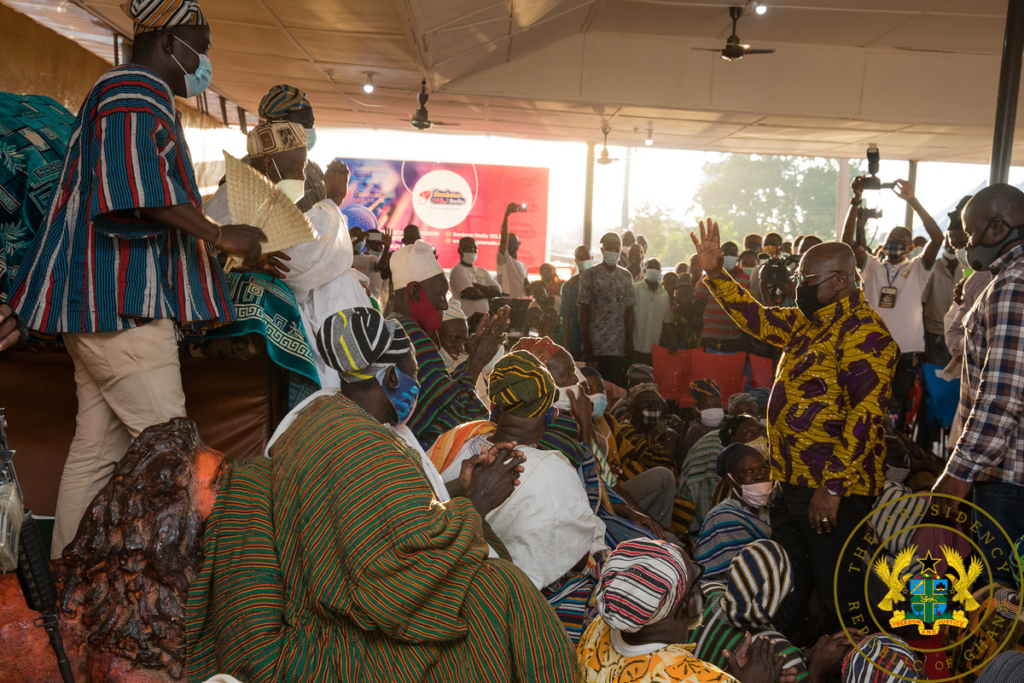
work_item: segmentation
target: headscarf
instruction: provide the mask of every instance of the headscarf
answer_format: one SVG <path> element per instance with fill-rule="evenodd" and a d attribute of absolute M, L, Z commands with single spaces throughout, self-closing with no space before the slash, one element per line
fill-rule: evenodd
<path fill-rule="evenodd" d="M 539 338 L 533 337 L 523 337 L 512 347 L 512 351 L 527 351 L 535 356 L 542 363 L 546 363 L 557 353 L 563 349 L 547 336 Z"/>
<path fill-rule="evenodd" d="M 716 463 L 716 472 L 719 477 L 723 478 L 744 458 L 751 454 L 761 455 L 760 451 L 754 447 L 741 443 L 735 443 L 726 447 L 719 453 Z"/>
<path fill-rule="evenodd" d="M 631 365 L 627 372 L 627 379 L 642 383 L 655 383 L 655 379 L 653 370 L 650 366 L 638 363 Z"/>
<path fill-rule="evenodd" d="M 391 255 L 391 265 L 393 285 L 395 290 L 406 288 L 411 281 L 421 283 L 435 276 L 444 272 L 437 260 L 432 245 L 422 240 L 417 240 L 414 244 L 403 246 Z"/>
<path fill-rule="evenodd" d="M 757 403 L 759 410 L 759 414 L 765 415 L 767 411 L 767 407 L 770 395 L 770 388 L 763 388 L 759 387 L 750 390 L 749 394 Z"/>
<path fill-rule="evenodd" d="M 643 384 L 639 384 L 631 388 L 627 393 L 627 403 L 632 404 L 636 397 L 644 393 L 652 392 L 656 394 L 660 397 L 658 386 L 653 383 L 645 383 Z"/>
<path fill-rule="evenodd" d="M 518 350 L 510 353 L 499 360 L 496 364 L 489 380 L 488 395 L 491 400 L 504 411 L 514 416 L 528 418 L 543 415 L 551 406 L 555 398 L 556 390 L 555 382 L 543 363 L 527 351 Z"/>
<path fill-rule="evenodd" d="M 408 353 L 412 347 L 411 342 L 404 329 L 397 321 L 384 319 L 374 308 L 359 307 L 344 310 L 329 316 L 316 336 L 317 348 L 325 363 L 339 372 L 342 383 L 352 383 L 373 378 L 382 370 L 398 364 Z"/>
<path fill-rule="evenodd" d="M 619 544 L 606 559 L 595 594 L 595 603 L 598 613 L 611 628 L 631 633 L 666 618 L 675 612 L 686 591 L 688 582 L 685 565 L 680 551 L 669 543 L 656 539 L 640 538 Z"/>
<path fill-rule="evenodd" d="M 724 606 L 731 622 L 739 628 L 753 632 L 772 628 L 772 621 L 782 602 L 792 590 L 792 568 L 787 552 L 776 542 L 762 538 L 751 543 L 733 557 L 728 570 Z"/>
<path fill-rule="evenodd" d="M 758 402 L 756 398 L 748 393 L 738 393 L 733 395 L 729 398 L 728 407 L 731 412 L 737 404 L 747 402 L 757 404 Z"/>
<path fill-rule="evenodd" d="M 448 308 L 442 313 L 442 322 L 450 320 L 468 320 L 460 301 L 456 299 L 452 299 L 448 301 Z"/>
<path fill-rule="evenodd" d="M 307 148 L 307 138 L 305 130 L 301 124 L 283 121 L 265 122 L 255 126 L 247 135 L 247 150 L 250 158 L 257 158 L 301 148 Z"/>
<path fill-rule="evenodd" d="M 904 641 L 894 636 L 878 633 L 869 637 L 847 654 L 842 665 L 843 683 L 888 683 L 897 675 L 911 681 L 917 678 L 915 664 L 917 659 Z"/>
<path fill-rule="evenodd" d="M 143 33 L 183 26 L 207 26 L 208 22 L 199 5 L 198 0 L 130 0 L 120 5 L 121 10 L 133 21 L 135 35 Z"/>
<path fill-rule="evenodd" d="M 721 392 L 717 384 L 712 379 L 699 379 L 690 383 L 690 388 L 691 396 L 696 400 L 698 396 L 705 397 L 714 397 L 721 398 Z"/>
<path fill-rule="evenodd" d="M 1004 652 L 993 658 L 979 675 L 976 683 L 1024 683 L 1024 652 L 1012 650 Z"/>
<path fill-rule="evenodd" d="M 282 119 L 288 112 L 311 106 L 302 90 L 285 84 L 281 84 L 272 87 L 262 99 L 259 105 L 258 112 L 259 117 L 264 121 Z"/>

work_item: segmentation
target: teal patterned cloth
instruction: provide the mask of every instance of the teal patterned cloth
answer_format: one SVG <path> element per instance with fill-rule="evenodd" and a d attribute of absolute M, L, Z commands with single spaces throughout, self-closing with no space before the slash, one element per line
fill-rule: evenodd
<path fill-rule="evenodd" d="M 45 218 L 51 194 L 59 179 L 74 119 L 73 115 L 51 98 L 34 95 L 18 95 L 0 92 L 0 301 L 7 301 L 10 284 L 33 237 Z"/>

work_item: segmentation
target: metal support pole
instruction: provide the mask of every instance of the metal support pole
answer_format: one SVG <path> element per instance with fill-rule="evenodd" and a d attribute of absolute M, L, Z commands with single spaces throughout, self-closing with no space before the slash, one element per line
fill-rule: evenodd
<path fill-rule="evenodd" d="M 1024 0 L 1009 0 L 1008 5 L 1000 74 L 990 173 L 990 184 L 1007 182 L 1011 158 L 1018 101 L 1024 43 Z"/>
<path fill-rule="evenodd" d="M 223 125 L 228 126 L 227 103 L 223 96 L 219 96 L 220 105 L 222 116 Z"/>
<path fill-rule="evenodd" d="M 916 191 L 916 183 L 918 163 L 915 159 L 908 161 L 908 175 L 907 179 L 911 187 Z M 914 208 L 908 203 L 906 204 L 904 225 L 907 229 L 913 231 L 913 223 L 915 216 Z"/>
<path fill-rule="evenodd" d="M 629 189 L 631 170 L 631 164 L 632 148 L 627 146 L 624 171 L 623 197 L 621 223 L 621 230 L 624 231 L 629 228 Z"/>
<path fill-rule="evenodd" d="M 240 128 L 243 135 L 247 135 L 247 129 L 246 112 L 242 107 L 238 106 L 237 109 Z"/>
<path fill-rule="evenodd" d="M 849 190 L 850 184 L 850 167 L 848 159 L 838 159 L 839 166 L 836 209 L 835 216 L 835 233 L 837 241 L 841 241 L 846 219 L 850 194 Z"/>
<path fill-rule="evenodd" d="M 120 59 L 119 40 L 119 36 L 115 33 L 113 36 L 113 45 L 114 65 L 115 67 L 120 66 L 121 62 Z"/>
<path fill-rule="evenodd" d="M 584 222 L 583 229 L 583 244 L 590 248 L 592 245 L 592 222 L 593 200 L 594 173 L 595 157 L 595 142 L 587 142 L 587 152 L 585 190 Z"/>

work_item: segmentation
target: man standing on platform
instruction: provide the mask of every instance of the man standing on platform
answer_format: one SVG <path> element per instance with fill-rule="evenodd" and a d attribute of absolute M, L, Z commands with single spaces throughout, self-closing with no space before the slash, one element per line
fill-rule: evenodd
<path fill-rule="evenodd" d="M 751 335 L 783 350 L 768 406 L 771 479 L 776 482 L 771 502 L 772 539 L 784 547 L 792 561 L 794 590 L 782 604 L 774 625 L 796 643 L 815 585 L 828 608 L 824 627 L 829 634 L 840 629 L 838 608 L 849 626 L 852 614 L 864 605 L 862 562 L 855 554 L 861 541 L 855 538 L 843 553 L 844 544 L 870 511 L 884 484 L 885 435 L 883 425 L 898 348 L 878 314 L 868 304 L 858 287 L 854 253 L 849 246 L 833 242 L 816 246 L 803 255 L 796 278 L 798 307 L 763 307 L 724 271 L 717 224 L 709 220 L 700 227 L 701 238 L 693 237 L 709 288 L 733 320 Z M 858 574 L 834 581 L 837 565 L 842 569 L 853 566 Z"/>
<path fill-rule="evenodd" d="M 634 351 L 634 315 L 635 295 L 630 272 L 618 265 L 621 247 L 620 237 L 610 231 L 601 238 L 602 262 L 581 273 L 578 299 L 583 358 L 596 367 L 604 378 L 622 387 L 626 387 L 626 373 Z"/>
<path fill-rule="evenodd" d="M 250 264 L 259 259 L 264 233 L 248 225 L 220 225 L 205 216 L 174 97 L 195 97 L 208 87 L 213 72 L 207 54 L 211 45 L 210 28 L 196 0 L 133 0 L 121 6 L 136 25 L 132 62 L 110 70 L 94 85 L 76 118 L 61 179 L 51 199 L 45 223 L 31 242 L 12 288 L 11 305 L 30 329 L 61 336 L 74 363 L 79 408 L 75 435 L 61 478 L 51 556 L 57 558 L 74 537 L 83 514 L 135 437 L 148 426 L 186 415 L 175 334 L 178 322 L 231 322 L 235 314 L 217 252 L 243 256 Z"/>

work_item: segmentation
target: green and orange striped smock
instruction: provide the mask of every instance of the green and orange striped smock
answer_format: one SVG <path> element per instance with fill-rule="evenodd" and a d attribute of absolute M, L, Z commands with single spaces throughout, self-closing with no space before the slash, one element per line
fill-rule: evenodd
<path fill-rule="evenodd" d="M 339 394 L 314 401 L 273 446 L 270 458 L 230 464 L 204 537 L 205 562 L 189 594 L 186 626 L 188 673 L 193 681 L 226 672 L 248 683 L 271 681 L 322 682 L 335 681 L 534 681 L 541 683 L 577 680 L 574 651 L 552 609 L 523 573 L 505 560 L 489 560 L 480 517 L 464 497 L 443 505 L 436 500 L 416 456 L 351 401 Z"/>

